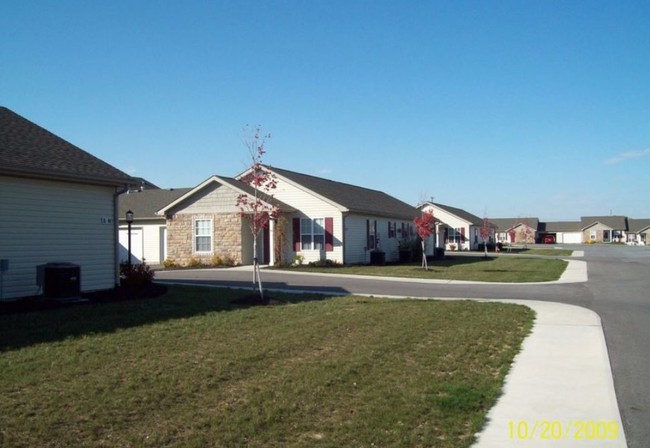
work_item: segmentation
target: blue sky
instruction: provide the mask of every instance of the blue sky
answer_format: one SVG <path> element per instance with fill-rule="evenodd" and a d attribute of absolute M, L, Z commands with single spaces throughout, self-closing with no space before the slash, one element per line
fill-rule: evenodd
<path fill-rule="evenodd" d="M 576 220 L 583 215 L 619 214 L 650 219 L 650 1 L 409 1 L 121 1 L 23 0 L 3 3 L 0 24 L 0 103 L 130 174 L 145 178 L 162 187 L 192 187 L 213 174 L 233 176 L 246 169 L 247 153 L 242 141 L 242 126 L 259 123 L 271 136 L 265 162 L 275 166 L 381 190 L 412 204 L 427 198 L 489 217 L 536 216 L 544 220 Z"/>

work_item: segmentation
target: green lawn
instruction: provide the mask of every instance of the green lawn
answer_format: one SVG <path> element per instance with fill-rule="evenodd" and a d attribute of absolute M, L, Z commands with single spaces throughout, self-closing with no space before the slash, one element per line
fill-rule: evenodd
<path fill-rule="evenodd" d="M 490 282 L 540 282 L 558 280 L 568 265 L 567 261 L 557 259 L 514 257 L 507 257 L 455 256 L 451 255 L 439 260 L 434 260 L 429 263 L 429 270 L 425 271 L 421 267 L 421 263 L 379 266 L 357 265 L 349 265 L 341 267 L 327 268 L 311 267 L 307 265 L 290 267 L 286 269 L 309 272 L 399 277 L 450 280 L 460 280 Z"/>
<path fill-rule="evenodd" d="M 511 253 L 526 255 L 539 255 L 546 256 L 567 257 L 571 256 L 574 250 L 562 249 L 553 249 L 531 248 L 514 248 Z M 507 247 L 504 247 L 502 253 L 507 253 Z"/>
<path fill-rule="evenodd" d="M 463 301 L 388 300 L 379 298 L 273 295 L 285 305 L 234 309 L 228 302 L 243 291 L 173 286 L 166 295 L 155 299 L 97 305 L 83 305 L 45 312 L 0 316 L 0 447 L 176 447 L 355 447 L 360 446 L 469 447 L 495 401 L 511 362 L 532 325 L 534 313 L 524 306 Z"/>

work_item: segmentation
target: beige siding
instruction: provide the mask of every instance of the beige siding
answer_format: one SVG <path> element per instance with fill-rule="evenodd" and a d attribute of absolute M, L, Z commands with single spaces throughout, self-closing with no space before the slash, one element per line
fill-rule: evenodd
<path fill-rule="evenodd" d="M 36 265 L 52 262 L 70 262 L 81 265 L 81 289 L 85 291 L 112 288 L 115 284 L 115 253 L 116 247 L 113 208 L 113 188 L 60 182 L 33 180 L 0 176 L 0 258 L 9 259 L 9 269 L 4 275 L 3 299 L 33 295 L 39 292 L 36 285 Z"/>
<path fill-rule="evenodd" d="M 387 262 L 399 261 L 399 245 L 401 234 L 402 223 L 413 226 L 413 221 L 389 219 L 382 217 L 359 215 L 349 215 L 345 217 L 345 263 L 349 264 L 370 263 L 370 252 L 367 247 L 367 221 L 370 220 L 372 226 L 376 220 L 377 226 L 377 232 L 379 239 L 380 250 L 384 252 Z M 396 223 L 397 232 L 395 238 L 389 238 L 388 227 L 388 222 Z"/>
<path fill-rule="evenodd" d="M 238 194 L 230 188 L 216 183 L 207 186 L 199 193 L 193 197 L 193 202 L 187 205 L 180 213 L 187 214 L 209 214 L 213 213 L 217 210 L 221 213 L 239 213 L 240 209 L 236 205 L 237 198 Z"/>

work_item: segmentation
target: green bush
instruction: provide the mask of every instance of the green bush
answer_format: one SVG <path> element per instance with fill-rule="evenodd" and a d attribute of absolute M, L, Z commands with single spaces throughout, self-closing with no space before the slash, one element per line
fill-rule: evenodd
<path fill-rule="evenodd" d="M 313 262 L 309 262 L 308 266 L 313 267 L 340 267 L 344 266 L 340 262 L 333 260 L 328 259 L 324 260 L 321 260 Z"/>

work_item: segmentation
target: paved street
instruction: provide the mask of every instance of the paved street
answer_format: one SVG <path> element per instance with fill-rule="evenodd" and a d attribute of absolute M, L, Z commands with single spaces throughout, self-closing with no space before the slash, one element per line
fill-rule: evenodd
<path fill-rule="evenodd" d="M 618 401 L 629 448 L 646 448 L 650 439 L 650 383 L 647 373 L 650 369 L 650 248 L 612 245 L 571 247 L 584 252 L 583 260 L 588 263 L 589 281 L 584 283 L 533 285 L 443 284 L 420 283 L 408 280 L 387 281 L 370 278 L 349 278 L 333 276 L 287 274 L 280 271 L 263 271 L 265 288 L 274 289 L 320 291 L 326 293 L 356 293 L 421 297 L 530 299 L 559 302 L 582 306 L 594 311 L 600 315 L 610 356 Z M 157 272 L 157 279 L 245 288 L 251 284 L 252 273 L 241 270 L 218 269 L 209 270 Z"/>

